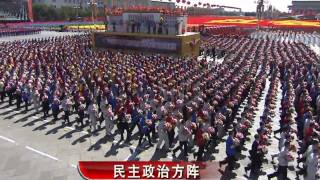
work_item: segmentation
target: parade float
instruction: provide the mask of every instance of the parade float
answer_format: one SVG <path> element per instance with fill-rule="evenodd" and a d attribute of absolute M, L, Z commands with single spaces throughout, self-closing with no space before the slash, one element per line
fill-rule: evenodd
<path fill-rule="evenodd" d="M 200 41 L 200 34 L 196 32 L 187 32 L 187 25 L 188 15 L 181 9 L 169 9 L 146 7 L 141 7 L 137 8 L 117 8 L 110 10 L 106 10 L 106 19 L 105 24 L 107 28 L 105 32 L 97 32 L 93 33 L 94 48 L 118 49 L 143 52 L 168 54 L 182 56 L 195 56 L 199 55 Z"/>

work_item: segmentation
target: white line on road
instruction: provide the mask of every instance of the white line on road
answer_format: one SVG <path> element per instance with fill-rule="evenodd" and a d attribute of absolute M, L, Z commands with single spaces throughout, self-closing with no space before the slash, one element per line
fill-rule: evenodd
<path fill-rule="evenodd" d="M 77 166 L 73 164 L 70 164 L 71 167 L 76 168 L 77 168 Z"/>
<path fill-rule="evenodd" d="M 39 154 L 43 156 L 45 156 L 54 160 L 58 161 L 58 159 L 57 158 L 45 153 L 40 151 L 28 146 L 25 146 L 26 148 Z"/>
<path fill-rule="evenodd" d="M 0 135 L 0 138 L 9 142 L 14 143 L 15 143 L 15 141 L 11 139 Z"/>
<path fill-rule="evenodd" d="M 75 128 L 71 127 L 64 127 L 67 129 L 71 130 L 75 130 Z M 88 132 L 84 131 L 79 131 L 84 134 L 90 134 Z M 31 117 L 35 119 L 40 119 L 40 117 L 34 116 Z M 47 123 L 51 121 L 48 120 L 44 120 L 44 122 L 48 122 Z"/>

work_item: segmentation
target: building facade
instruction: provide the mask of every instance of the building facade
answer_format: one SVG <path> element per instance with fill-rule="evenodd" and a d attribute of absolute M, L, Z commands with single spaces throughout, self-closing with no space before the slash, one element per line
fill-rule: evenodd
<path fill-rule="evenodd" d="M 121 7 L 140 6 L 156 6 L 160 7 L 174 8 L 176 3 L 172 2 L 155 1 L 151 0 L 95 0 L 97 4 L 97 7 L 101 8 L 105 6 L 109 8 L 116 7 Z M 63 6 L 69 6 L 76 7 L 80 6 L 85 8 L 90 6 L 90 4 L 91 0 L 33 0 L 34 5 L 35 4 L 44 4 L 58 8 L 62 7 Z"/>
<path fill-rule="evenodd" d="M 297 15 L 312 16 L 316 16 L 316 14 L 320 13 L 320 0 L 293 0 L 291 6 L 289 6 L 289 10 L 291 11 L 292 15 Z"/>
<path fill-rule="evenodd" d="M 3 21 L 25 21 L 32 20 L 32 15 L 29 10 L 31 8 L 32 10 L 31 3 L 29 5 L 30 0 L 3 0 L 1 1 L 0 2 L 0 20 Z"/>
<path fill-rule="evenodd" d="M 69 7 L 71 6 L 72 7 L 90 7 L 90 4 L 91 0 L 33 0 L 33 4 L 47 4 L 45 5 L 56 7 L 54 8 L 67 7 L 65 6 Z M 99 7 L 103 7 L 103 0 L 96 0 L 97 6 Z"/>

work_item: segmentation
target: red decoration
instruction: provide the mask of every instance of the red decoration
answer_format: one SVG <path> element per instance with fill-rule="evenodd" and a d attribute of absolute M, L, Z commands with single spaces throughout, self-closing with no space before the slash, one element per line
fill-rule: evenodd
<path fill-rule="evenodd" d="M 180 3 L 180 0 L 176 0 L 177 3 Z"/>
<path fill-rule="evenodd" d="M 186 3 L 186 0 L 182 0 L 182 3 Z"/>
<path fill-rule="evenodd" d="M 197 7 L 197 4 L 194 4 L 194 7 Z"/>
<path fill-rule="evenodd" d="M 199 2 L 198 4 L 201 5 L 203 3 Z"/>
<path fill-rule="evenodd" d="M 192 3 L 189 1 L 187 1 L 187 4 L 190 5 Z"/>

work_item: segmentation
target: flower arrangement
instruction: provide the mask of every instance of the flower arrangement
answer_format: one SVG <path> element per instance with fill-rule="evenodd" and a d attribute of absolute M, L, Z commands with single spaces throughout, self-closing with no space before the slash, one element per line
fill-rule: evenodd
<path fill-rule="evenodd" d="M 215 133 L 215 129 L 214 128 L 210 126 L 207 130 L 208 133 L 210 134 L 214 134 Z"/>
<path fill-rule="evenodd" d="M 206 132 L 202 134 L 204 140 L 208 141 L 209 139 L 210 141 L 210 135 Z"/>

